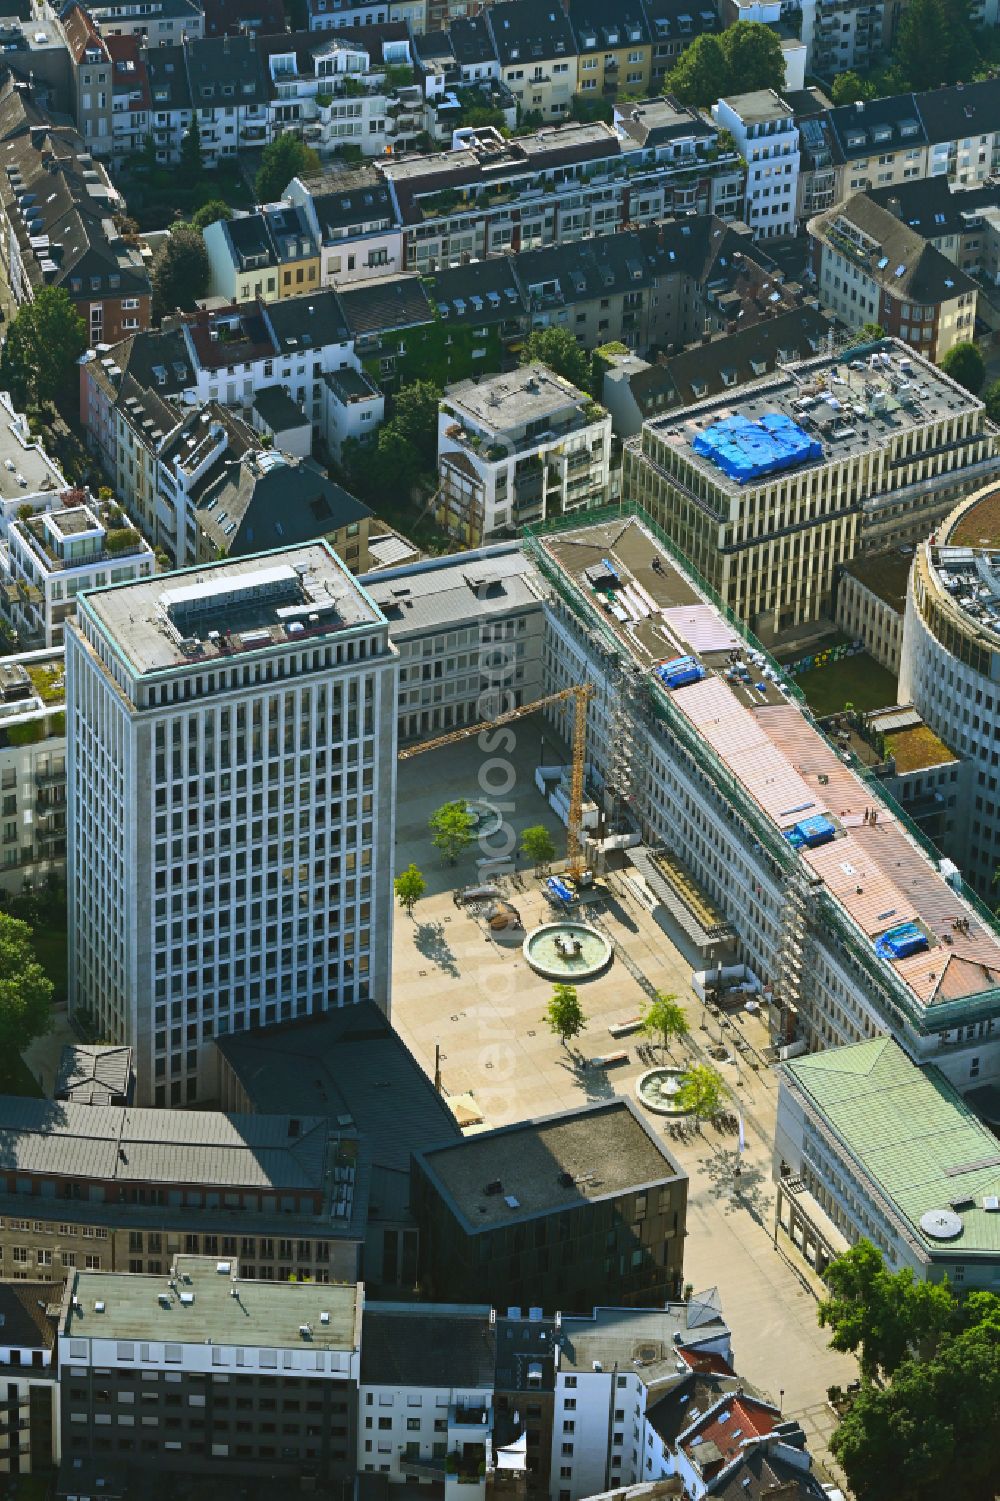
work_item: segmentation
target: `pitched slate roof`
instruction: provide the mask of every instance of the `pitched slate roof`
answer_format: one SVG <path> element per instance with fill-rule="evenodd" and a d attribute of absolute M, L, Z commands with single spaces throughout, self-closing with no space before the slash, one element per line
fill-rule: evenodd
<path fill-rule="evenodd" d="M 231 557 L 245 556 L 273 548 L 318 540 L 372 514 L 367 506 L 329 479 L 315 461 L 251 447 L 240 457 L 221 460 L 219 476 L 201 492 L 196 517 L 200 531 L 217 550 Z"/>
<path fill-rule="evenodd" d="M 56 125 L 30 101 L 30 91 L 8 80 L 0 90 L 0 198 L 16 239 L 26 276 L 35 289 L 45 285 L 65 286 L 71 297 L 148 296 L 149 278 L 138 251 L 123 239 L 112 220 L 122 201 L 76 130 Z"/>
<path fill-rule="evenodd" d="M 926 305 L 945 301 L 976 290 L 973 280 L 917 232 L 865 193 L 859 193 L 810 222 L 810 232 L 827 240 L 839 221 L 846 220 L 877 243 L 877 250 L 865 259 L 867 273 L 892 295 Z"/>
<path fill-rule="evenodd" d="M 530 64 L 540 60 L 573 56 L 577 49 L 571 26 L 558 0 L 504 0 L 501 4 L 489 7 L 486 13 L 497 56 L 504 67 L 520 64 Z"/>
<path fill-rule="evenodd" d="M 421 278 L 414 274 L 369 279 L 361 283 L 337 288 L 346 323 L 353 334 L 368 334 L 414 326 L 433 321 L 433 311 Z"/>

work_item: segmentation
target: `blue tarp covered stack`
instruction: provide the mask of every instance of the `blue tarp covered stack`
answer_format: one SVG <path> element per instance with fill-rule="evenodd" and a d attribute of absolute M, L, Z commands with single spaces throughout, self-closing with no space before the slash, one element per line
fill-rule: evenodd
<path fill-rule="evenodd" d="M 836 826 L 827 815 L 821 814 L 799 821 L 784 833 L 786 840 L 796 848 L 814 848 L 833 840 L 836 834 Z"/>
<path fill-rule="evenodd" d="M 889 930 L 876 941 L 876 952 L 879 956 L 889 959 L 899 959 L 927 949 L 929 945 L 928 939 L 922 928 L 916 922 L 907 922 L 898 925 Z"/>
<path fill-rule="evenodd" d="M 742 484 L 801 463 L 822 458 L 823 446 L 783 413 L 768 413 L 757 422 L 736 413 L 712 425 L 694 437 L 692 444 L 694 451 L 717 465 L 725 474 Z"/>
<path fill-rule="evenodd" d="M 653 670 L 654 674 L 667 689 L 672 690 L 700 680 L 707 674 L 695 657 L 687 655 L 656 664 Z"/>

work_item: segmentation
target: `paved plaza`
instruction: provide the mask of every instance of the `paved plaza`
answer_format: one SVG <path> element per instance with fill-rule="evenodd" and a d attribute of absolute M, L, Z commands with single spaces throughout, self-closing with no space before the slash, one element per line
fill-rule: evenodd
<path fill-rule="evenodd" d="M 430 843 L 427 820 L 436 807 L 451 799 L 494 799 L 516 834 L 535 823 L 547 824 L 561 853 L 566 833 L 533 784 L 540 748 L 539 720 L 534 717 L 512 727 L 517 742 L 502 755 L 486 756 L 475 739 L 420 756 L 400 765 L 396 850 L 398 867 L 415 862 L 429 883 L 411 918 L 396 913 L 393 970 L 393 1023 L 430 1075 L 439 1045 L 442 1086 L 449 1096 L 472 1094 L 486 1124 L 495 1126 L 619 1094 L 631 1094 L 644 1067 L 637 1053 L 637 1035 L 615 1040 L 607 1027 L 641 1013 L 645 993 L 619 958 L 601 975 L 577 986 L 588 1025 L 570 1049 L 564 1048 L 543 1020 L 552 985 L 533 973 L 522 955 L 520 941 L 493 939 L 484 925 L 455 906 L 452 892 L 478 879 L 477 861 L 503 851 L 503 840 L 470 848 L 454 867 L 444 865 Z M 690 1175 L 685 1276 L 698 1289 L 719 1286 L 740 1373 L 775 1399 L 784 1390 L 783 1410 L 803 1423 L 816 1461 L 832 1471 L 826 1444 L 835 1422 L 826 1402 L 826 1388 L 855 1379 L 856 1362 L 830 1351 L 816 1320 L 817 1278 L 774 1245 L 770 1161 L 777 1093 L 775 1074 L 760 1055 L 767 1039 L 761 1020 L 743 1014 L 725 1024 L 724 1039 L 742 1041 L 741 1064 L 718 1064 L 746 1123 L 746 1147 L 736 1188 L 736 1139 L 710 1128 L 682 1143 L 667 1135 L 665 1144 Z M 719 1022 L 705 1013 L 691 987 L 693 961 L 612 872 L 612 896 L 598 919 L 655 987 L 672 992 L 687 1006 L 692 1046 L 676 1050 L 677 1063 L 719 1038 Z M 532 871 L 519 861 L 520 875 L 506 888 L 527 932 L 552 915 Z M 625 1048 L 628 1063 L 602 1069 L 587 1060 Z M 557 759 L 555 735 L 545 726 L 547 762 Z"/>

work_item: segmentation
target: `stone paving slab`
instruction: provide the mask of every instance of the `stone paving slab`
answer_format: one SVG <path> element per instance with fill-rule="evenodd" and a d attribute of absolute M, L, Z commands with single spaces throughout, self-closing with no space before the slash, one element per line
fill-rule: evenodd
<path fill-rule="evenodd" d="M 397 868 L 414 861 L 427 877 L 430 889 L 410 917 L 397 913 L 394 937 L 392 1020 L 428 1073 L 433 1073 L 435 1044 L 440 1044 L 443 1088 L 452 1095 L 471 1093 L 492 1127 L 633 1090 L 647 1064 L 638 1057 L 636 1035 L 613 1040 L 607 1025 L 641 1013 L 645 994 L 620 961 L 577 988 L 588 1025 L 570 1050 L 563 1048 L 542 1019 L 552 986 L 532 972 L 517 945 L 499 943 L 453 904 L 452 890 L 476 879 L 478 849 L 467 853 L 455 867 L 443 867 L 428 841 L 426 818 L 445 799 L 475 796 L 483 755 L 474 739 L 400 764 Z M 742 1014 L 721 1024 L 731 1053 L 737 1035 L 749 1046 L 737 1073 L 735 1064 L 718 1065 L 746 1119 L 746 1143 L 739 1190 L 734 1187 L 735 1137 L 720 1137 L 712 1128 L 684 1143 L 667 1136 L 666 1144 L 690 1175 L 685 1276 L 697 1289 L 718 1285 L 741 1375 L 776 1399 L 783 1389 L 783 1410 L 806 1428 L 815 1459 L 836 1478 L 827 1447 L 835 1420 L 826 1402 L 826 1387 L 856 1379 L 856 1361 L 831 1351 L 815 1317 L 821 1283 L 787 1246 L 773 1240 L 774 1203 L 770 1163 L 777 1095 L 775 1074 L 759 1057 L 767 1038 L 762 1020 Z M 601 920 L 656 987 L 674 992 L 686 1006 L 696 1053 L 719 1036 L 720 1021 L 706 1015 L 691 987 L 691 971 L 702 963 L 681 950 L 682 934 L 668 934 L 612 874 L 614 897 Z M 531 721 L 511 754 L 514 780 L 504 810 L 516 830 L 546 822 L 560 847 L 566 834 L 533 786 L 538 737 Z M 523 889 L 508 890 L 527 930 L 550 917 L 550 910 L 531 871 L 523 870 Z M 605 1070 L 587 1066 L 585 1060 L 621 1048 L 629 1054 L 626 1065 Z"/>

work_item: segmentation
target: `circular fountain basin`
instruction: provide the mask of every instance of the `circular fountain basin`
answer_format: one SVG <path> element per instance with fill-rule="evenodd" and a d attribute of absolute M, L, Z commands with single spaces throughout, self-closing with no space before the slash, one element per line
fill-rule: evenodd
<path fill-rule="evenodd" d="M 529 933 L 523 943 L 523 953 L 533 970 L 545 978 L 560 981 L 588 978 L 601 972 L 611 962 L 612 952 L 610 943 L 600 932 L 584 924 L 573 922 L 559 922 L 540 926 Z"/>
<path fill-rule="evenodd" d="M 639 1078 L 636 1084 L 636 1092 L 641 1104 L 654 1113 L 663 1115 L 680 1117 L 690 1113 L 677 1103 L 677 1096 L 681 1086 L 681 1081 L 684 1070 L 670 1067 L 659 1067 L 648 1071 Z"/>
<path fill-rule="evenodd" d="M 472 819 L 475 836 L 480 839 L 488 838 L 498 831 L 502 823 L 502 816 L 496 808 L 485 801 L 470 799 L 465 802 L 466 811 Z"/>

